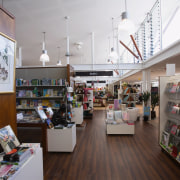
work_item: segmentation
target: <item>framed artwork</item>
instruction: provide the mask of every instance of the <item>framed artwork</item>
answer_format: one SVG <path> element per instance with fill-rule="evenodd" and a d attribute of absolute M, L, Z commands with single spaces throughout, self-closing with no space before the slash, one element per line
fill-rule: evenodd
<path fill-rule="evenodd" d="M 0 93 L 13 93 L 15 89 L 15 61 L 16 53 L 15 55 L 16 44 L 15 40 L 12 39 L 4 34 L 0 32 Z"/>

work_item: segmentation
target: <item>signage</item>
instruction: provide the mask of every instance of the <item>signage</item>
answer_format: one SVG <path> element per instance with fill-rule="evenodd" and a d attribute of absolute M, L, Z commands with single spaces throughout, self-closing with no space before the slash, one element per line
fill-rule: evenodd
<path fill-rule="evenodd" d="M 83 71 L 85 72 L 79 71 L 81 72 L 75 72 L 75 75 L 78 76 L 113 76 L 113 71 Z"/>

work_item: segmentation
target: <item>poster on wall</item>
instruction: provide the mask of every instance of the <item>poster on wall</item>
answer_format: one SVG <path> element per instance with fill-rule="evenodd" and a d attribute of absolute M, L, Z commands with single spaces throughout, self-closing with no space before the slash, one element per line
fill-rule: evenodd
<path fill-rule="evenodd" d="M 0 93 L 13 93 L 14 91 L 15 73 L 15 44 L 16 46 L 15 40 L 12 39 L 4 34 L 0 32 Z"/>

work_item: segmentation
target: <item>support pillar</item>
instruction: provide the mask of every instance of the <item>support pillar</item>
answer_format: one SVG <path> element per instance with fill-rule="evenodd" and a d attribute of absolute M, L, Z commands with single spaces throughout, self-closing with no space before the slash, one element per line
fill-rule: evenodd
<path fill-rule="evenodd" d="M 142 92 L 143 92 L 147 91 L 151 93 L 151 69 L 146 69 L 142 71 Z M 151 107 L 151 96 L 147 104 L 147 106 Z M 144 113 L 144 102 L 143 104 L 143 115 Z M 149 116 L 149 119 L 151 119 L 151 113 Z"/>

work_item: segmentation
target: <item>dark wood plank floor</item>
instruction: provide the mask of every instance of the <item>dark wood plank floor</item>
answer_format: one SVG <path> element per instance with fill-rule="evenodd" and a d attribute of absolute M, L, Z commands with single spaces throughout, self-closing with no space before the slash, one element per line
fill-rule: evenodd
<path fill-rule="evenodd" d="M 77 128 L 77 143 L 73 153 L 47 153 L 44 163 L 44 176 L 45 180 L 116 180 L 160 180 L 158 179 L 167 180 L 180 180 L 180 168 L 176 162 L 169 157 L 166 153 L 162 152 L 158 144 L 158 127 L 152 123 L 145 122 L 142 120 L 137 121 L 135 125 L 135 135 L 106 135 L 105 118 L 105 111 L 98 111 L 94 111 L 93 120 L 87 120 L 87 125 L 85 129 Z M 158 123 L 154 121 L 156 125 Z"/>

